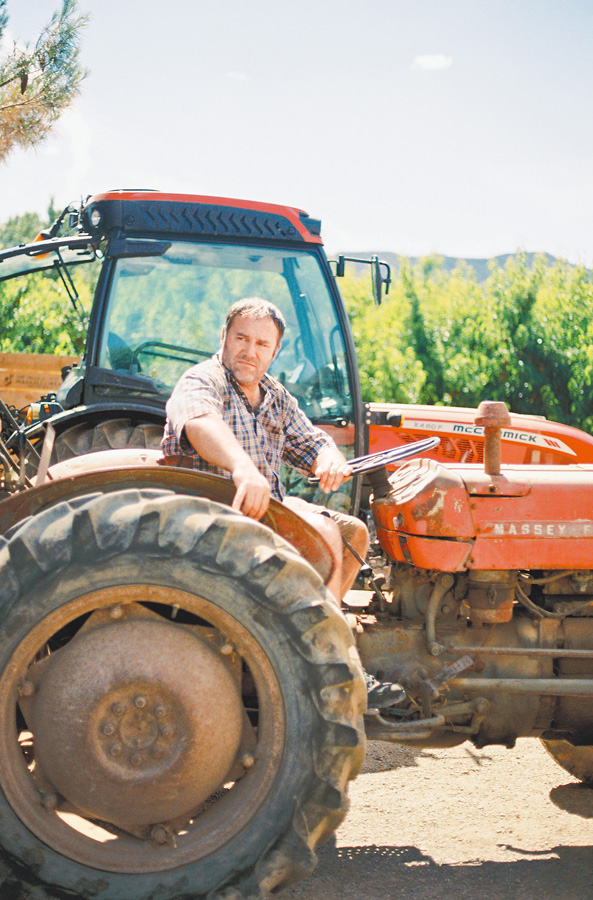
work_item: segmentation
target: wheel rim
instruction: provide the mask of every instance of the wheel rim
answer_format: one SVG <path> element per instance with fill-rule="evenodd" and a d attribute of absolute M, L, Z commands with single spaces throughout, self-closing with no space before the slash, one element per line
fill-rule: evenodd
<path fill-rule="evenodd" d="M 282 758 L 285 725 L 282 695 L 272 665 L 253 636 L 240 622 L 207 600 L 180 590 L 135 584 L 89 593 L 68 603 L 37 624 L 15 651 L 0 680 L 0 753 L 4 762 L 0 783 L 14 812 L 35 835 L 62 855 L 82 864 L 115 872 L 137 873 L 166 870 L 206 856 L 227 844 L 259 810 L 276 779 Z M 258 727 L 251 726 L 238 683 L 255 685 Z"/>
<path fill-rule="evenodd" d="M 569 773 L 581 781 L 589 785 L 593 784 L 593 746 L 575 746 L 564 740 L 543 740 L 544 747 L 556 762 Z"/>

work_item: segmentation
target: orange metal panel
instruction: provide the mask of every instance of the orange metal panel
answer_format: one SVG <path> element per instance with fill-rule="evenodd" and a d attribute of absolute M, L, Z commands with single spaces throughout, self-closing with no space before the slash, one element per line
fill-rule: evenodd
<path fill-rule="evenodd" d="M 593 568 L 593 465 L 563 467 L 526 467 L 519 470 L 505 469 L 500 477 L 486 479 L 478 473 L 464 473 L 464 481 L 472 496 L 470 506 L 477 537 L 469 566 L 477 568 L 541 568 L 546 569 Z M 500 491 L 501 481 L 506 478 L 511 483 L 522 481 L 526 489 L 522 496 L 505 496 L 500 493 L 488 494 L 488 480 Z"/>
<path fill-rule="evenodd" d="M 413 536 L 400 531 L 391 531 L 378 527 L 377 532 L 381 545 L 391 558 L 397 561 L 415 565 L 420 568 L 433 569 L 449 572 L 464 571 L 472 551 L 473 540 L 457 541 Z"/>
<path fill-rule="evenodd" d="M 390 496 L 373 504 L 375 520 L 382 545 L 393 558 L 422 567 L 454 571 L 464 567 L 480 569 L 593 569 L 593 465 L 569 466 L 530 466 L 504 467 L 500 476 L 487 476 L 479 466 L 459 466 L 439 464 L 431 460 L 416 460 L 402 467 L 391 479 L 393 490 Z"/>
<path fill-rule="evenodd" d="M 483 458 L 484 428 L 475 424 L 476 410 L 470 408 L 384 404 L 369 404 L 369 452 L 376 452 L 433 435 L 441 437 L 441 446 L 429 455 L 434 459 L 463 463 L 481 463 Z M 552 464 L 593 463 L 593 436 L 573 427 L 550 421 L 543 417 L 510 413 L 511 425 L 502 429 L 502 463 L 507 464 Z M 404 419 L 400 426 L 389 425 L 387 416 L 400 412 Z"/>
<path fill-rule="evenodd" d="M 426 459 L 419 459 L 402 466 L 391 480 L 393 491 L 388 497 L 373 501 L 373 513 L 377 526 L 387 530 L 398 529 L 410 535 L 427 535 L 459 540 L 474 537 L 475 528 L 470 512 L 467 491 L 460 475 L 453 469 Z"/>

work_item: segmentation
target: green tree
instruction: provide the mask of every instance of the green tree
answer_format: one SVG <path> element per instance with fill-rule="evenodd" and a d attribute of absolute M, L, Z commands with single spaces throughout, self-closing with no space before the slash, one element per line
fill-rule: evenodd
<path fill-rule="evenodd" d="M 0 281 L 0 352 L 28 352 L 64 355 L 76 355 L 82 353 L 86 337 L 86 328 L 71 303 L 61 279 L 55 270 Z M 13 217 L 0 225 L 0 247 L 8 247 L 24 243 L 31 243 L 39 232 L 47 228 L 55 219 L 59 213 L 52 201 L 48 209 L 47 220 L 43 221 L 36 213 L 27 213 Z M 100 267 L 99 260 L 70 268 L 80 301 L 88 316 L 91 307 L 93 294 Z"/>
<path fill-rule="evenodd" d="M 386 302 L 377 309 L 369 298 L 369 283 L 346 276 L 342 288 L 351 319 L 359 360 L 363 397 L 367 401 L 432 403 L 476 407 L 482 399 L 504 400 L 514 412 L 543 415 L 593 432 L 593 280 L 587 269 L 541 256 L 529 261 L 525 253 L 516 253 L 502 266 L 492 262 L 488 280 L 479 283 L 474 270 L 463 264 L 447 272 L 437 256 L 413 263 L 403 258 Z"/>
<path fill-rule="evenodd" d="M 49 353 L 59 355 L 77 355 L 83 352 L 86 335 L 86 329 L 67 298 L 60 281 L 39 273 L 24 278 L 18 278 L 0 284 L 0 320 L 2 324 L 0 332 L 0 352 Z M 78 291 L 84 306 L 88 309 L 90 302 L 88 286 L 78 284 Z"/>
<path fill-rule="evenodd" d="M 421 363 L 410 346 L 405 331 L 405 319 L 408 307 L 408 302 L 401 279 L 395 279 L 388 296 L 380 307 L 375 306 L 370 296 L 370 280 L 367 275 L 358 276 L 348 273 L 340 285 L 349 315 L 357 352 L 363 399 L 367 401 L 413 403 L 419 401 L 426 379 L 426 374 Z"/>
<path fill-rule="evenodd" d="M 4 223 L 0 223 L 0 248 L 6 248 L 32 242 L 37 235 L 57 218 L 60 212 L 55 206 L 52 198 L 48 209 L 46 222 L 36 213 L 31 212 L 17 215 L 10 218 Z"/>
<path fill-rule="evenodd" d="M 15 147 L 28 147 L 42 140 L 49 132 L 62 113 L 70 104 L 78 92 L 81 82 L 87 74 L 79 63 L 80 33 L 87 20 L 87 16 L 77 15 L 77 0 L 63 0 L 61 10 L 54 14 L 50 22 L 43 30 L 33 47 L 15 45 L 10 53 L 0 63 L 0 162 L 4 161 Z M 5 31 L 8 21 L 5 0 L 0 0 L 0 38 Z"/>

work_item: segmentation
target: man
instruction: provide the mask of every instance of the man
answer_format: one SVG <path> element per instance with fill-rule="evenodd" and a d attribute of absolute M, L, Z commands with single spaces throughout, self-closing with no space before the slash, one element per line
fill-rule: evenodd
<path fill-rule="evenodd" d="M 280 464 L 282 460 L 301 471 L 318 477 L 321 490 L 327 493 L 336 490 L 351 474 L 350 466 L 331 438 L 313 425 L 300 409 L 296 399 L 267 372 L 279 351 L 286 322 L 277 306 L 259 298 L 247 298 L 234 303 L 228 311 L 222 334 L 221 349 L 209 360 L 192 367 L 181 377 L 167 404 L 167 419 L 162 446 L 164 456 L 204 471 L 230 476 L 237 489 L 231 507 L 257 520 L 265 514 L 271 496 L 285 503 L 313 525 L 326 540 L 334 557 L 335 571 L 327 587 L 339 603 L 353 583 L 359 569 L 359 561 L 343 542 L 342 536 L 362 559 L 367 553 L 369 540 L 367 529 L 359 519 L 308 503 L 300 498 L 286 496 L 280 480 Z M 369 707 L 386 708 L 406 701 L 406 695 L 399 684 L 379 681 L 366 672 Z"/>
<path fill-rule="evenodd" d="M 232 507 L 257 520 L 265 514 L 271 496 L 283 502 L 312 524 L 327 541 L 334 557 L 335 571 L 328 587 L 339 602 L 351 586 L 359 570 L 359 561 L 342 542 L 342 535 L 363 559 L 368 549 L 368 531 L 359 519 L 317 506 L 295 497 L 286 497 L 280 478 L 280 465 L 283 460 L 300 471 L 318 477 L 320 489 L 327 493 L 337 489 L 352 473 L 349 465 L 331 438 L 313 425 L 300 409 L 296 400 L 282 385 L 268 374 L 268 369 L 280 350 L 285 324 L 282 314 L 273 304 L 259 298 L 246 298 L 231 305 L 223 328 L 221 349 L 214 357 L 191 368 L 180 379 L 167 405 L 167 420 L 162 447 L 165 457 L 178 457 L 183 464 L 230 477 L 237 487 Z"/>

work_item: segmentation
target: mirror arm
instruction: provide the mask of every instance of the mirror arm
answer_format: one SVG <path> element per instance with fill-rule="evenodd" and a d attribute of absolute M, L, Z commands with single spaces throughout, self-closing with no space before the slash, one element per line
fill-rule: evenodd
<path fill-rule="evenodd" d="M 352 262 L 360 264 L 369 264 L 372 268 L 373 295 L 376 305 L 380 305 L 382 298 L 382 288 L 385 284 L 385 295 L 388 294 L 391 283 L 391 266 L 386 262 L 381 260 L 376 256 L 366 259 L 351 257 L 347 257 L 343 255 L 339 255 L 337 260 L 332 260 L 335 264 L 335 277 L 343 277 L 345 273 L 345 262 Z M 380 268 L 384 267 L 386 273 L 384 277 Z"/>

